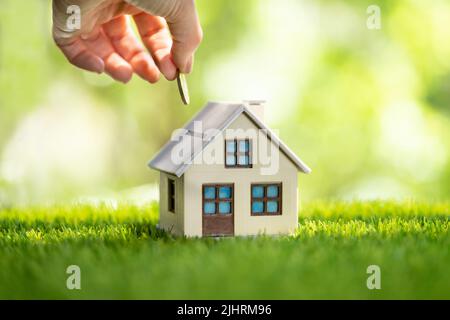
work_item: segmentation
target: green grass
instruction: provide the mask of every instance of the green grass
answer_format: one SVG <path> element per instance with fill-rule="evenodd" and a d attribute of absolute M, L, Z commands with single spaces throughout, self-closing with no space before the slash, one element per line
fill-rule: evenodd
<path fill-rule="evenodd" d="M 0 209 L 0 298 L 82 298 L 225 299 L 291 299 L 344 298 L 369 299 L 392 298 L 407 299 L 450 298 L 450 212 L 448 203 L 380 202 L 357 202 L 353 203 L 320 203 L 307 205 L 301 210 L 300 226 L 295 236 L 211 239 L 195 239 L 175 238 L 157 229 L 157 204 L 142 208 L 123 204 L 116 207 L 83 205 Z M 81 267 L 81 290 L 66 290 L 66 267 L 72 263 Z M 368 290 L 366 286 L 366 268 L 373 263 L 381 267 L 381 290 Z"/>

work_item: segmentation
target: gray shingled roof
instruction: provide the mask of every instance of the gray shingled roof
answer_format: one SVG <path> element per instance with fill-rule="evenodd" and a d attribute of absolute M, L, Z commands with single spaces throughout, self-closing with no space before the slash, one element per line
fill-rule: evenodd
<path fill-rule="evenodd" d="M 194 118 L 184 126 L 184 133 L 180 131 L 174 138 L 168 141 L 148 164 L 148 167 L 161 171 L 175 175 L 179 177 L 188 169 L 194 159 L 210 142 L 214 140 L 215 136 L 207 137 L 196 135 L 194 131 L 194 123 L 201 120 L 203 132 L 213 129 L 217 129 L 217 132 L 221 132 L 227 128 L 240 114 L 245 113 L 259 128 L 263 130 L 272 141 L 279 146 L 281 151 L 286 155 L 301 172 L 306 173 L 310 173 L 311 169 L 299 158 L 258 118 L 246 107 L 244 103 L 216 102 L 209 102 L 204 108 L 200 110 Z M 187 155 L 181 164 L 174 163 L 171 158 L 173 150 L 182 143 L 181 137 L 185 134 L 191 134 L 194 145 L 191 154 Z"/>

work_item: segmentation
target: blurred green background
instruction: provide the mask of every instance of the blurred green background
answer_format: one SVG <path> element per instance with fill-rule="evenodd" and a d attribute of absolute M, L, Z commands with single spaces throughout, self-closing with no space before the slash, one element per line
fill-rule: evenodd
<path fill-rule="evenodd" d="M 446 0 L 373 1 L 225 0 L 198 0 L 197 5 L 204 32 L 204 40 L 196 55 L 195 72 L 188 78 L 191 95 L 191 106 L 182 106 L 175 83 L 164 80 L 153 86 L 135 76 L 128 85 L 115 83 L 106 76 L 91 74 L 72 67 L 54 45 L 51 38 L 51 4 L 49 0 L 1 0 L 0 15 L 0 206 L 81 199 L 128 198 L 145 201 L 155 197 L 157 173 L 146 168 L 146 163 L 169 137 L 172 131 L 185 123 L 209 100 L 267 99 L 266 121 L 272 128 L 279 129 L 281 138 L 313 169 L 313 174 L 299 178 L 302 201 L 330 199 L 416 198 L 430 200 L 448 200 L 450 193 L 450 2 Z M 382 30 L 370 30 L 366 27 L 367 7 L 372 3 L 381 6 Z"/>

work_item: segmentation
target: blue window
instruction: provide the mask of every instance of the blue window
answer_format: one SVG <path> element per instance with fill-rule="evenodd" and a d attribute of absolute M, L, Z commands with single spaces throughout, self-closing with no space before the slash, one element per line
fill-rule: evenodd
<path fill-rule="evenodd" d="M 230 214 L 231 212 L 231 203 L 229 202 L 219 202 L 219 213 L 222 214 Z"/>
<path fill-rule="evenodd" d="M 223 186 L 219 187 L 219 198 L 224 199 L 230 199 L 231 197 L 231 187 L 229 186 Z"/>
<path fill-rule="evenodd" d="M 205 202 L 204 205 L 204 214 L 208 215 L 215 214 L 216 208 L 215 202 Z"/>
<path fill-rule="evenodd" d="M 278 211 L 278 201 L 267 201 L 267 212 L 272 213 L 277 213 Z"/>
<path fill-rule="evenodd" d="M 282 198 L 281 183 L 277 184 L 252 184 L 251 189 L 251 215 L 281 215 L 281 204 Z"/>
<path fill-rule="evenodd" d="M 216 191 L 215 187 L 205 187 L 204 190 L 204 198 L 207 199 L 215 199 L 216 195 Z"/>
<path fill-rule="evenodd" d="M 249 164 L 249 156 L 247 155 L 240 155 L 238 158 L 238 165 L 241 166 L 248 166 Z"/>
<path fill-rule="evenodd" d="M 236 145 L 234 140 L 227 140 L 226 143 L 226 151 L 232 153 L 234 153 L 236 150 Z"/>
<path fill-rule="evenodd" d="M 248 152 L 249 150 L 249 140 L 240 140 L 239 143 L 239 152 Z"/>
<path fill-rule="evenodd" d="M 278 197 L 278 186 L 276 185 L 269 185 L 271 186 L 267 186 L 267 197 Z"/>
<path fill-rule="evenodd" d="M 222 184 L 220 185 L 203 185 L 203 214 L 207 216 L 220 214 L 221 215 L 233 214 L 233 184 Z"/>
<path fill-rule="evenodd" d="M 226 165 L 229 166 L 236 166 L 236 157 L 233 155 L 227 155 L 226 158 Z"/>
<path fill-rule="evenodd" d="M 256 186 L 252 186 L 252 197 L 255 198 L 263 198 L 264 196 L 264 188 L 263 186 L 255 185 Z"/>
<path fill-rule="evenodd" d="M 231 168 L 252 168 L 251 157 L 251 143 L 249 139 L 235 139 L 233 140 L 226 140 L 225 142 L 226 146 L 225 151 L 225 166 Z"/>
<path fill-rule="evenodd" d="M 264 209 L 263 201 L 254 201 L 252 204 L 252 213 L 255 214 L 259 214 L 263 213 Z"/>

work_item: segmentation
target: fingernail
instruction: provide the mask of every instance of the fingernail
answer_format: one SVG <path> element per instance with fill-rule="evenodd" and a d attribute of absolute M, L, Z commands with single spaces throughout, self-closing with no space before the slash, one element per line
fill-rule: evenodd
<path fill-rule="evenodd" d="M 103 73 L 104 69 L 104 63 L 102 59 L 96 57 L 93 61 L 92 64 L 92 71 L 93 71 L 99 74 Z"/>
<path fill-rule="evenodd" d="M 103 66 L 101 65 L 95 65 L 94 67 L 93 65 L 92 71 L 98 74 L 104 73 L 103 72 Z"/>

